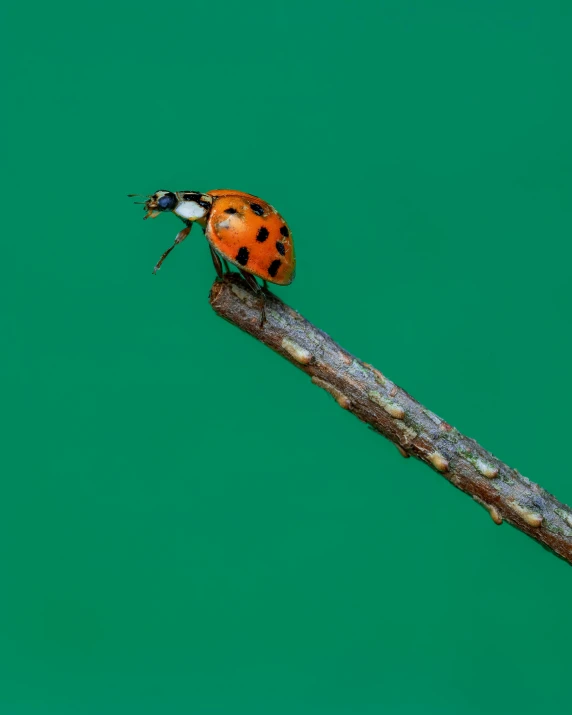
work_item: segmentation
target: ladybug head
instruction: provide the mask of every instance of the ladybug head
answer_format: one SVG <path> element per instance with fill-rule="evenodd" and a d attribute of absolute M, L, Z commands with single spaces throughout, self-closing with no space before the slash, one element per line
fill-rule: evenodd
<path fill-rule="evenodd" d="M 158 190 L 152 195 L 145 196 L 146 201 L 137 203 L 143 203 L 146 212 L 144 219 L 157 217 L 160 213 L 169 212 L 173 212 L 185 222 L 199 220 L 203 219 L 212 204 L 212 197 L 207 194 L 203 194 L 197 191 L 185 191 L 173 192 L 165 190 Z M 129 194 L 130 197 L 139 196 L 134 194 Z"/>
<path fill-rule="evenodd" d="M 171 211 L 175 208 L 178 202 L 176 194 L 172 192 L 164 190 L 158 190 L 144 203 L 147 213 L 144 219 L 149 218 L 155 218 L 159 213 Z"/>

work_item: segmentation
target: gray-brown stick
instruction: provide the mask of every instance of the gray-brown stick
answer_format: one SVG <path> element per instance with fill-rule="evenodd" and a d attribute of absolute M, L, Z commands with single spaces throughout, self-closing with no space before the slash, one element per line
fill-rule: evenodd
<path fill-rule="evenodd" d="M 260 327 L 260 298 L 252 294 L 241 277 L 229 273 L 224 279 L 215 281 L 211 289 L 210 302 L 216 313 L 265 344 L 310 376 L 313 383 L 330 393 L 340 407 L 349 411 L 395 444 L 404 457 L 414 456 L 424 462 L 486 509 L 496 524 L 506 521 L 536 540 L 572 565 L 572 510 L 549 493 L 498 459 L 419 403 L 375 368 L 357 359 L 335 343 L 332 339 L 274 296 L 269 295 L 266 302 L 266 323 Z"/>

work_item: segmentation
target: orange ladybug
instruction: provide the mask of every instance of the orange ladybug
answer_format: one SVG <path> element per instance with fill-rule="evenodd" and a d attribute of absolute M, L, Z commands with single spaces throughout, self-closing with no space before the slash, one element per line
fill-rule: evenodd
<path fill-rule="evenodd" d="M 161 213 L 172 212 L 182 220 L 185 226 L 177 235 L 173 244 L 161 257 L 152 273 L 156 273 L 169 253 L 188 236 L 195 221 L 201 226 L 209 243 L 212 259 L 219 278 L 223 277 L 223 265 L 229 271 L 228 263 L 236 265 L 252 289 L 260 294 L 262 290 L 254 276 L 261 278 L 265 287 L 267 282 L 283 285 L 291 284 L 295 274 L 295 257 L 292 237 L 287 223 L 271 205 L 257 197 L 250 194 L 233 190 L 220 189 L 203 193 L 195 191 L 172 192 L 164 190 L 157 191 L 143 202 L 146 212 L 144 219 L 155 218 Z"/>

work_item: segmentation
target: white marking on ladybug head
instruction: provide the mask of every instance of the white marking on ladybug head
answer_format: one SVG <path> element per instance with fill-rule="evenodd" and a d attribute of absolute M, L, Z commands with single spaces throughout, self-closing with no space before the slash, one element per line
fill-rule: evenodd
<path fill-rule="evenodd" d="M 204 217 L 206 213 L 206 209 L 201 206 L 197 203 L 193 201 L 183 201 L 178 203 L 173 212 L 181 218 L 192 220 Z"/>

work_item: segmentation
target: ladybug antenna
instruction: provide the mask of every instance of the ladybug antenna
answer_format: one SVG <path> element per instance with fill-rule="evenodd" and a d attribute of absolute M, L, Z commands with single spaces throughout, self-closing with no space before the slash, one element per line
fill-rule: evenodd
<path fill-rule="evenodd" d="M 146 198 L 148 201 L 151 197 L 150 195 L 132 194 L 128 194 L 127 196 L 131 198 L 134 197 L 139 197 Z M 144 202 L 132 202 L 135 204 L 140 204 L 144 205 L 148 202 L 146 201 Z"/>
<path fill-rule="evenodd" d="M 147 200 L 151 198 L 151 196 L 150 195 L 134 194 L 128 194 L 127 196 L 131 198 L 135 197 L 139 197 L 146 198 Z M 132 202 L 135 204 L 144 204 L 147 202 Z"/>

